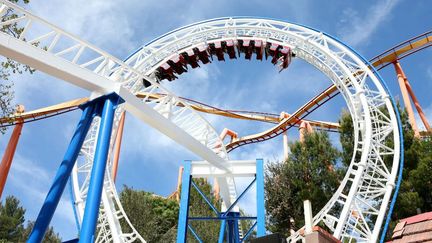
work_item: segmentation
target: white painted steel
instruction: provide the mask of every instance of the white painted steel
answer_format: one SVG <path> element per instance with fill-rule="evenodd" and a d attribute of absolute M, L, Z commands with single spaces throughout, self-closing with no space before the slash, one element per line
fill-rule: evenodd
<path fill-rule="evenodd" d="M 191 174 L 193 177 L 204 178 L 214 178 L 230 176 L 241 177 L 251 177 L 255 176 L 256 172 L 256 160 L 243 160 L 239 161 L 231 160 L 227 162 L 228 173 L 227 170 L 222 170 L 210 164 L 205 161 L 192 161 Z"/>
<path fill-rule="evenodd" d="M 354 147 L 355 154 L 352 158 L 351 164 L 343 181 L 335 194 L 327 204 L 314 218 L 314 225 L 322 221 L 329 227 L 335 236 L 343 240 L 355 239 L 359 242 L 376 242 L 393 187 L 399 162 L 399 135 L 396 116 L 388 95 L 379 80 L 355 53 L 338 41 L 316 30 L 297 25 L 274 20 L 253 18 L 221 18 L 202 22 L 173 31 L 155 40 L 132 56 L 127 62 L 147 74 L 151 74 L 160 65 L 185 50 L 215 41 L 245 39 L 261 40 L 291 47 L 298 58 L 304 59 L 329 77 L 338 88 L 345 100 L 353 119 L 356 139 Z M 288 239 L 294 241 L 301 239 L 300 231 Z M 386 146 L 385 141 L 392 138 L 394 142 L 393 148 Z M 361 155 L 359 160 L 357 155 Z"/>
<path fill-rule="evenodd" d="M 215 41 L 245 39 L 260 40 L 291 47 L 297 57 L 305 60 L 327 75 L 338 88 L 345 100 L 353 119 L 355 140 L 353 156 L 346 175 L 337 191 L 326 205 L 313 219 L 313 226 L 323 221 L 336 237 L 344 241 L 376 242 L 394 184 L 399 162 L 399 134 L 395 112 L 388 95 L 379 80 L 356 54 L 338 41 L 318 31 L 298 25 L 275 20 L 254 18 L 221 18 L 198 23 L 171 32 L 157 39 L 139 50 L 124 63 L 102 51 L 6 1 L 0 0 L 4 4 L 0 9 L 4 12 L 12 9 L 19 13 L 16 19 L 1 23 L 1 25 L 17 23 L 25 29 L 22 36 L 0 35 L 1 55 L 7 55 L 21 62 L 32 65 L 50 74 L 85 88 L 102 94 L 116 89 L 127 101 L 124 107 L 148 123 L 163 121 L 166 126 L 158 128 L 163 131 L 170 126 L 175 130 L 164 132 L 199 155 L 206 154 L 217 167 L 223 162 L 197 147 L 196 142 L 182 140 L 184 136 L 192 137 L 226 161 L 226 150 L 211 126 L 190 109 L 187 104 L 155 83 L 154 72 L 159 66 L 176 55 L 186 50 Z M 126 239 L 125 229 L 121 229 L 118 223 L 122 218 L 128 220 L 122 209 L 109 173 L 107 173 L 99 227 L 101 231 L 97 241 L 112 241 L 113 236 L 120 235 L 120 241 L 129 242 L 132 238 L 142 240 L 133 229 L 131 238 Z M 82 151 L 82 155 L 73 175 L 77 209 L 81 219 L 88 185 L 88 178 L 97 138 L 98 119 L 92 126 Z M 162 93 L 168 94 L 157 100 L 151 100 L 145 97 L 141 103 L 129 97 L 137 92 Z M 228 179 L 219 183 L 226 191 L 223 198 L 233 198 L 235 189 L 232 177 L 224 177 Z M 40 31 L 32 35 L 31 28 L 37 24 L 49 30 L 45 32 Z M 298 231 L 287 240 L 292 242 L 303 239 Z M 146 78 L 153 84 L 149 87 L 143 87 L 142 78 Z M 118 109 L 115 122 L 115 133 L 121 109 Z M 393 146 L 389 147 L 385 142 L 393 138 Z M 61 37 L 66 37 L 72 44 L 65 44 Z M 99 75 L 95 80 L 89 70 Z M 175 106 L 181 101 L 184 107 Z M 90 50 L 93 54 L 83 54 Z M 46 52 L 41 46 L 47 46 Z M 108 171 L 112 167 L 109 161 Z"/>
<path fill-rule="evenodd" d="M 0 1 L 2 13 L 11 12 L 17 15 L 13 19 L 0 23 L 0 27 L 15 23 L 19 27 L 24 26 L 23 32 L 18 37 L 7 31 L 0 34 L 0 54 L 9 57 L 85 89 L 92 91 L 92 97 L 115 91 L 126 101 L 124 106 L 127 110 L 212 164 L 219 168 L 223 169 L 227 154 L 221 140 L 210 124 L 199 115 L 187 104 L 155 82 L 152 77 L 147 77 L 121 61 L 72 35 L 67 33 L 19 7 L 6 1 Z M 99 228 L 97 241 L 111 241 L 114 237 L 126 242 L 137 240 L 144 241 L 130 223 L 120 203 L 109 173 L 107 173 L 102 200 Z M 81 151 L 81 155 L 74 170 L 73 181 L 75 202 L 80 222 L 83 215 L 89 179 L 97 136 L 99 119 L 95 119 Z M 149 96 L 156 93 L 166 95 L 156 100 L 145 96 L 141 101 L 130 92 L 136 92 L 135 87 L 141 87 L 144 78 L 153 85 L 140 90 L 148 92 Z M 229 199 L 236 196 L 235 185 L 225 180 L 220 183 L 225 186 L 220 188 L 227 207 L 233 202 Z M 120 220 L 126 220 L 129 226 L 129 231 L 125 232 L 120 228 Z M 120 112 L 124 109 L 120 107 L 116 112 L 114 132 L 117 128 Z M 107 169 L 111 170 L 111 160 Z"/>

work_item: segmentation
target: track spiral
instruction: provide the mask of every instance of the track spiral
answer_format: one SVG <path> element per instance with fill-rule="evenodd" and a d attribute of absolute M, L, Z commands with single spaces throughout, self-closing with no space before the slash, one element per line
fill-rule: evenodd
<path fill-rule="evenodd" d="M 92 91 L 94 97 L 116 89 L 127 103 L 117 109 L 113 132 L 115 134 L 123 107 L 217 167 L 226 170 L 225 163 L 228 159 L 227 149 L 211 125 L 174 94 L 164 88 L 160 81 L 166 79 L 173 80 L 188 69 L 211 62 L 212 56 L 222 61 L 227 53 L 230 59 L 244 54 L 246 59 L 269 57 L 274 64 L 279 64 L 282 70 L 287 68 L 292 59 L 300 58 L 312 65 L 328 77 L 343 96 L 353 120 L 355 140 L 353 157 L 346 174 L 337 191 L 326 205 L 313 219 L 313 224 L 325 223 L 334 236 L 344 241 L 354 239 L 358 242 L 376 242 L 393 189 L 400 159 L 401 145 L 401 133 L 395 105 L 384 83 L 365 60 L 351 49 L 336 39 L 320 31 L 296 24 L 270 19 L 250 17 L 232 17 L 207 20 L 172 31 L 152 41 L 135 52 L 123 62 L 13 4 L 2 0 L 1 12 L 12 9 L 18 13 L 15 19 L 4 21 L 2 25 L 23 22 L 24 30 L 20 36 L 13 36 L 3 33 L 0 39 L 3 49 L 0 53 Z M 101 242 L 122 242 L 145 241 L 133 227 L 122 208 L 110 173 L 112 165 L 109 161 L 105 179 L 96 241 Z M 95 119 L 86 138 L 72 176 L 74 200 L 78 219 L 82 219 L 100 120 Z M 236 199 L 236 189 L 233 177 L 218 179 L 225 208 Z M 78 44 L 66 48 L 56 44 L 63 36 Z M 48 28 L 51 32 L 31 34 L 31 27 L 36 24 Z M 147 105 L 141 106 L 134 100 L 137 93 L 149 94 L 140 100 Z M 94 52 L 93 59 L 84 61 L 80 59 L 87 50 Z M 288 239 L 293 242 L 302 238 L 298 232 Z M 130 227 L 122 229 L 120 221 L 125 221 Z M 165 94 L 156 100 L 152 94 Z M 156 117 L 162 123 L 156 123 L 151 117 Z M 48 45 L 34 45 L 47 41 Z M 268 136 L 276 136 L 282 130 Z M 111 146 L 115 143 L 112 135 Z"/>

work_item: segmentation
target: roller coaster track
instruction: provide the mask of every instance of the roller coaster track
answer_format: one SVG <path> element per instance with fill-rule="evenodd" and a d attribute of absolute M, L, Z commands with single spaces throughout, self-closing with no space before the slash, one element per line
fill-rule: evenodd
<path fill-rule="evenodd" d="M 401 149 L 400 126 L 394 103 L 381 79 L 372 72 L 363 58 L 341 42 L 326 34 L 308 27 L 271 19 L 244 17 L 214 19 L 194 24 L 175 30 L 152 41 L 135 52 L 124 62 L 13 4 L 8 1 L 0 0 L 0 14 L 12 10 L 17 16 L 0 22 L 0 26 L 15 24 L 23 27 L 22 33 L 17 36 L 7 32 L 0 34 L 0 54 L 8 57 L 93 92 L 91 98 L 115 91 L 126 101 L 123 107 L 118 108 L 113 133 L 116 131 L 123 108 L 213 165 L 229 173 L 226 167 L 227 152 L 223 143 L 213 128 L 186 103 L 182 102 L 176 95 L 163 88 L 158 82 L 163 79 L 174 80 L 176 75 L 184 72 L 186 66 L 197 67 L 198 61 L 204 64 L 210 62 L 210 54 L 222 60 L 225 52 L 235 59 L 235 49 L 249 59 L 253 54 L 262 59 L 264 51 L 274 64 L 279 64 L 282 70 L 287 68 L 293 57 L 303 59 L 328 76 L 342 94 L 353 119 L 355 141 L 354 154 L 346 174 L 335 194 L 313 219 L 313 224 L 324 223 L 335 237 L 343 241 L 370 242 L 377 241 L 392 192 L 398 168 Z M 120 242 L 145 241 L 132 226 L 120 203 L 115 186 L 110 175 L 112 164 L 109 160 L 106 172 L 96 242 Z M 78 213 L 79 223 L 83 215 L 98 129 L 100 120 L 95 120 L 85 141 L 72 177 L 74 192 L 74 204 Z M 217 180 L 226 206 L 236 198 L 235 182 L 228 176 Z M 150 99 L 148 94 L 141 100 L 134 95 L 140 92 L 167 95 L 156 100 Z M 303 237 L 298 232 L 288 239 L 293 243 Z M 304 110 L 309 113 L 317 104 L 306 104 Z M 391 138 L 395 142 L 389 147 L 385 142 Z M 129 227 L 124 229 L 119 222 L 124 220 Z M 293 123 L 300 116 L 293 113 Z"/>
<path fill-rule="evenodd" d="M 283 120 L 277 125 L 263 132 L 242 137 L 235 139 L 226 145 L 228 152 L 230 152 L 239 147 L 245 145 L 264 141 L 276 137 L 294 125 L 298 124 L 303 119 L 313 111 L 334 97 L 339 94 L 339 92 L 336 86 L 332 85 L 313 98 L 288 117 Z M 379 70 L 395 62 L 411 55 L 432 45 L 432 31 L 427 32 L 419 35 L 401 43 L 391 48 L 376 56 L 368 61 L 378 70 Z"/>
<path fill-rule="evenodd" d="M 223 116 L 233 118 L 258 121 L 272 123 L 277 125 L 267 131 L 239 138 L 226 145 L 229 152 L 245 144 L 255 143 L 275 137 L 282 132 L 291 128 L 293 124 L 297 126 L 300 119 L 304 120 L 299 117 L 305 117 L 314 110 L 328 101 L 339 93 L 336 86 L 332 85 L 309 101 L 295 112 L 292 117 L 281 122 L 278 114 L 249 111 L 227 110 L 214 107 L 194 100 L 181 97 L 180 98 L 190 103 L 192 108 L 201 112 Z M 424 33 L 403 42 L 385 51 L 369 60 L 369 61 L 378 71 L 395 62 L 431 46 L 432 44 L 432 30 Z M 21 114 L 17 116 L 0 118 L 0 123 L 3 126 L 10 126 L 15 125 L 18 118 L 26 120 L 38 120 L 74 110 L 81 104 L 87 101 L 87 97 L 75 100 Z M 337 131 L 338 127 L 337 123 L 305 120 L 313 126 L 319 129 L 322 128 L 332 131 Z M 149 98 L 160 98 L 160 95 L 154 95 Z M 144 97 L 144 94 L 137 94 L 137 97 Z M 282 129 L 285 125 L 286 129 Z M 278 133 L 274 131 L 282 131 Z"/>
<path fill-rule="evenodd" d="M 112 133 L 116 132 L 121 112 L 125 109 L 140 119 L 174 140 L 214 166 L 226 171 L 225 165 L 227 158 L 225 147 L 221 147 L 222 141 L 211 125 L 185 103 L 181 106 L 178 105 L 181 101 L 172 93 L 160 86 L 154 77 L 146 75 L 137 69 L 132 63 L 127 64 L 94 46 L 30 13 L 22 8 L 7 1 L 1 0 L 0 15 L 6 15 L 10 18 L 2 18 L 1 27 L 15 25 L 22 28 L 21 34 L 16 35 L 5 28 L 4 32 L 0 33 L 0 54 L 32 67 L 92 92 L 92 98 L 115 91 L 126 103 L 117 109 Z M 119 201 L 115 187 L 111 178 L 107 178 L 103 191 L 99 230 L 98 241 L 106 241 L 112 239 L 116 242 L 125 241 L 144 240 L 137 232 L 128 219 Z M 82 155 L 77 162 L 72 178 L 74 182 L 74 204 L 77 210 L 77 217 L 82 219 L 86 199 L 91 166 L 92 166 L 100 118 L 95 118 L 81 150 Z M 235 182 L 228 177 L 217 180 L 221 185 L 221 193 L 224 203 L 227 207 L 236 199 Z M 133 93 L 141 91 L 149 94 L 156 93 L 163 93 L 167 95 L 157 100 L 151 99 L 147 96 L 139 100 Z M 120 227 L 120 219 L 127 221 L 128 228 L 123 231 Z M 107 168 L 111 169 L 112 165 L 109 161 Z M 145 79 L 146 86 L 142 87 Z"/>
<path fill-rule="evenodd" d="M 80 105 L 90 100 L 87 98 L 81 98 L 50 106 L 35 110 L 6 117 L 0 118 L 0 127 L 12 126 L 21 123 L 26 123 L 39 120 L 66 113 L 78 109 L 79 104 Z M 180 99 L 189 104 L 191 108 L 199 112 L 217 115 L 236 119 L 256 121 L 277 124 L 280 122 L 280 115 L 276 114 L 260 112 L 239 110 L 227 110 L 208 105 L 188 98 L 179 97 Z M 305 120 L 312 126 L 319 130 L 325 130 L 333 132 L 338 132 L 339 125 L 337 123 L 321 121 Z M 148 94 L 138 93 L 136 97 L 142 98 L 148 95 L 150 99 L 159 99 L 165 95 L 159 94 Z M 177 105 L 182 106 L 182 103 Z"/>
<path fill-rule="evenodd" d="M 0 126 L 4 127 L 8 126 L 12 126 L 21 123 L 28 123 L 28 122 L 40 120 L 55 116 L 69 112 L 78 109 L 78 106 L 88 101 L 88 98 L 81 98 L 61 103 L 51 106 L 27 112 L 14 114 L 10 116 L 0 118 Z"/>
<path fill-rule="evenodd" d="M 432 31 L 428 31 L 403 42 L 395 46 L 372 58 L 369 62 L 378 70 L 380 70 L 385 67 L 393 63 L 398 60 L 400 60 L 411 55 L 415 53 L 431 46 L 432 44 Z"/>

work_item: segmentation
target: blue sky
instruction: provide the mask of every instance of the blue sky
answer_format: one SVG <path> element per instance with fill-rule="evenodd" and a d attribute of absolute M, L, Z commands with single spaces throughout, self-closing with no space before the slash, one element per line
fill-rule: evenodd
<path fill-rule="evenodd" d="M 338 37 L 357 50 L 368 59 L 402 41 L 429 30 L 432 23 L 432 4 L 429 0 L 417 1 L 398 0 L 366 1 L 270 1 L 159 1 L 151 0 L 147 1 L 79 0 L 71 1 L 47 0 L 43 1 L 32 1 L 26 8 L 45 19 L 122 59 L 146 42 L 175 28 L 206 19 L 224 16 L 259 16 L 275 18 L 311 26 Z M 240 60 L 217 62 L 187 73 L 175 82 L 166 84 L 167 88 L 182 96 L 205 102 L 222 108 L 251 110 L 278 113 L 282 111 L 291 112 L 330 84 L 326 77 L 300 60 L 295 60 L 289 68 L 281 73 L 268 62 Z M 16 195 L 27 209 L 26 219 L 35 219 L 58 166 L 67 147 L 80 113 L 76 111 L 64 115 L 36 122 L 25 124 L 3 196 Z M 176 188 L 178 166 L 184 159 L 197 159 L 195 156 L 159 133 L 131 116 L 127 116 L 117 185 L 119 189 L 123 184 L 167 196 Z M 29 110 L 80 97 L 89 96 L 88 92 L 38 71 L 33 75 L 13 76 L 16 94 L 15 102 L 24 105 Z M 432 48 L 402 60 L 402 65 L 428 117 L 432 121 L 432 98 L 429 93 L 432 88 Z M 263 158 L 267 161 L 277 161 L 282 156 L 282 138 L 236 149 L 230 156 L 234 159 L 248 159 Z M 75 237 L 76 233 L 68 191 L 64 195 L 55 215 L 52 224 L 65 240 Z M 264 130 L 268 125 L 255 122 L 235 121 L 224 118 L 205 115 L 219 132 L 225 127 L 235 130 L 241 136 Z M 338 97 L 311 115 L 315 119 L 336 121 L 344 104 L 342 99 Z M 393 68 L 389 66 L 381 72 L 393 95 L 398 99 L 400 95 Z M 10 131 L 0 139 L 0 152 L 4 150 L 10 135 Z M 298 136 L 297 130 L 289 130 L 289 140 L 296 140 Z M 249 208 L 252 203 L 245 201 L 242 207 Z"/>

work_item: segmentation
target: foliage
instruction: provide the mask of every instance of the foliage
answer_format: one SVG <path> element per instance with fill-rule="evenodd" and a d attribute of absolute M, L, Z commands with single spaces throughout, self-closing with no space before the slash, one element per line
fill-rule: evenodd
<path fill-rule="evenodd" d="M 268 216 L 268 229 L 273 232 L 278 232 L 285 235 L 289 234 L 290 229 L 296 230 L 304 224 L 303 208 L 298 205 L 303 205 L 303 201 L 307 199 L 311 201 L 314 213 L 321 209 L 334 193 L 338 185 L 341 178 L 340 168 L 336 166 L 339 153 L 333 146 L 330 141 L 328 134 L 324 132 L 314 132 L 316 133 L 306 134 L 304 142 L 296 142 L 290 144 L 291 154 L 285 163 L 272 163 L 267 166 L 265 182 L 266 198 L 266 208 Z"/>
<path fill-rule="evenodd" d="M 161 197 L 148 192 L 136 190 L 125 186 L 123 190 L 120 194 L 120 200 L 127 215 L 138 232 L 149 242 L 175 242 L 177 235 L 177 224 L 179 208 L 178 203 L 174 200 Z M 220 226 L 220 221 L 189 221 L 190 224 L 203 242 L 217 242 Z M 190 196 L 189 217 L 216 217 L 215 213 L 204 200 L 194 187 L 191 185 Z M 205 179 L 199 178 L 194 178 L 193 180 L 200 190 L 205 194 L 207 198 L 219 211 L 221 206 L 221 201 L 216 198 L 213 194 L 211 185 Z M 189 231 L 188 234 L 188 242 L 198 242 Z M 252 224 L 243 222 L 242 228 L 248 228 Z M 122 227 L 126 227 L 126 223 L 122 221 Z"/>
<path fill-rule="evenodd" d="M 406 156 L 402 182 L 396 203 L 394 212 L 391 218 L 395 221 L 404 218 L 417 214 L 417 211 L 425 212 L 432 211 L 432 141 L 429 139 L 422 140 L 414 138 L 411 146 L 407 148 L 405 154 Z"/>
<path fill-rule="evenodd" d="M 432 149 L 432 141 L 430 138 L 421 141 L 420 144 L 419 156 L 419 160 L 416 168 L 410 171 L 408 178 L 411 182 L 414 190 L 418 193 L 423 202 L 420 209 L 424 212 L 432 211 Z"/>
<path fill-rule="evenodd" d="M 12 114 L 14 110 L 12 101 L 14 97 L 13 82 L 9 80 L 11 74 L 21 74 L 25 72 L 33 73 L 35 70 L 30 67 L 26 65 L 21 64 L 9 58 L 1 57 L 0 62 L 0 117 L 4 117 Z M 22 34 L 23 28 L 14 23 L 14 24 L 5 25 L 0 28 L 0 31 L 5 32 L 16 37 Z M 18 16 L 10 9 L 8 9 L 5 14 L 1 15 L 2 22 L 6 20 L 12 19 Z M 29 3 L 29 0 L 9 0 L 10 2 L 17 3 L 22 3 L 26 4 Z M 3 133 L 5 132 L 6 128 L 0 128 L 0 132 Z"/>
<path fill-rule="evenodd" d="M 30 221 L 28 222 L 26 227 L 24 227 L 24 223 L 25 219 L 24 216 L 26 211 L 20 204 L 19 200 L 12 196 L 7 196 L 4 205 L 0 202 L 0 242 L 24 242 L 27 240 L 34 225 L 34 222 Z M 58 234 L 54 232 L 54 230 L 51 226 L 47 231 L 44 237 L 43 242 L 50 243 L 55 243 L 62 242 Z"/>
<path fill-rule="evenodd" d="M 130 220 L 138 232 L 149 242 L 171 242 L 175 240 L 176 234 L 171 231 L 176 228 L 178 212 L 179 208 L 178 203 L 174 200 L 164 198 L 148 192 L 135 190 L 126 186 L 125 186 L 120 195 L 120 200 Z M 123 226 L 124 228 L 126 223 L 122 221 Z"/>
<path fill-rule="evenodd" d="M 340 141 L 342 148 L 341 155 L 343 164 L 347 167 L 350 165 L 353 154 L 354 144 L 354 131 L 352 118 L 350 114 L 347 110 L 343 110 L 341 116 L 339 120 L 340 127 L 339 129 L 340 137 Z"/>
<path fill-rule="evenodd" d="M 203 242 L 217 242 L 220 228 L 220 221 L 203 221 L 191 221 L 190 223 L 194 230 Z M 190 194 L 189 211 L 189 217 L 216 217 L 216 214 L 204 200 L 195 188 L 191 186 Z M 205 179 L 201 178 L 194 178 L 193 180 L 197 186 L 206 196 L 209 201 L 220 211 L 221 206 L 221 202 L 215 198 L 212 192 L 212 187 Z M 189 231 L 188 234 L 188 242 L 198 242 Z"/>
<path fill-rule="evenodd" d="M 47 243 L 58 243 L 62 242 L 60 236 L 55 232 L 53 227 L 49 227 L 46 232 L 45 234 L 42 242 Z M 28 238 L 30 235 L 32 229 L 33 229 L 35 222 L 33 221 L 28 221 L 27 226 L 23 232 L 20 242 L 25 242 Z"/>
<path fill-rule="evenodd" d="M 1 241 L 18 242 L 22 235 L 24 230 L 23 224 L 25 220 L 24 215 L 26 210 L 21 206 L 19 204 L 19 200 L 12 196 L 8 196 L 5 201 L 4 205 L 0 203 L 0 237 Z"/>
<path fill-rule="evenodd" d="M 14 96 L 12 89 L 12 85 L 11 83 L 7 84 L 0 83 L 0 117 L 4 117 L 9 115 L 13 113 L 12 103 Z M 1 127 L 0 130 L 1 133 L 5 133 L 6 128 Z"/>

